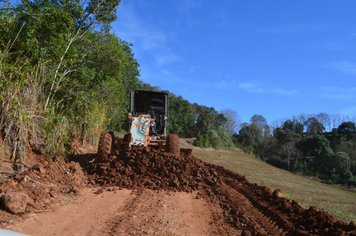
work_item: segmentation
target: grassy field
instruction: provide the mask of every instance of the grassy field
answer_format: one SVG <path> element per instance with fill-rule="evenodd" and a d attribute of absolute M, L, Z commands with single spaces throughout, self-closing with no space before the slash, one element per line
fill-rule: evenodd
<path fill-rule="evenodd" d="M 214 164 L 222 166 L 235 172 L 241 175 L 245 175 L 249 181 L 262 185 L 267 186 L 273 190 L 279 189 L 290 199 L 301 203 L 304 207 L 315 206 L 321 211 L 326 211 L 332 214 L 338 218 L 348 223 L 352 221 L 356 222 L 356 193 L 330 185 L 319 182 L 310 178 L 291 173 L 285 170 L 274 167 L 252 156 L 246 154 L 240 151 L 231 151 L 193 148 L 193 156 Z"/>

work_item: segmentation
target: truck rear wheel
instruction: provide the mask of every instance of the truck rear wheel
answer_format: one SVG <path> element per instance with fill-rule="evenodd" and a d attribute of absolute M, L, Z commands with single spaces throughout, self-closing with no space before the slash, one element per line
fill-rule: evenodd
<path fill-rule="evenodd" d="M 175 155 L 179 155 L 180 153 L 180 143 L 179 136 L 175 134 L 170 134 L 167 136 L 166 143 L 166 147 L 165 151 L 168 153 L 174 154 Z"/>
<path fill-rule="evenodd" d="M 108 158 L 112 151 L 113 142 L 114 140 L 114 136 L 113 132 L 109 131 L 103 131 L 100 137 L 98 149 L 98 153 L 97 155 L 99 159 L 104 160 Z"/>

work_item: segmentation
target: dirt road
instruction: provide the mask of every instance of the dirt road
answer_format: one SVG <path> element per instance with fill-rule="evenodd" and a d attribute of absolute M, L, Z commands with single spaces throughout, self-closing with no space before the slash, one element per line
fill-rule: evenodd
<path fill-rule="evenodd" d="M 196 199 L 196 193 L 192 193 L 156 191 L 144 189 L 135 191 L 125 190 L 99 189 L 85 188 L 72 202 L 65 206 L 55 207 L 52 211 L 41 213 L 34 213 L 28 214 L 25 218 L 16 220 L 16 222 L 7 228 L 19 232 L 32 235 L 111 235 L 210 235 L 214 232 L 214 228 L 210 224 L 212 221 L 212 214 L 209 208 L 209 203 L 203 199 Z"/>
<path fill-rule="evenodd" d="M 65 205 L 54 207 L 50 211 L 39 213 L 30 213 L 12 223 L 6 229 L 31 235 L 149 235 L 291 235 L 324 235 L 328 232 L 332 235 L 355 235 L 355 227 L 347 224 L 343 225 L 331 216 L 317 213 L 315 209 L 305 210 L 297 205 L 293 206 L 284 201 L 284 198 L 276 199 L 277 204 L 274 205 L 257 199 L 256 195 L 239 183 L 227 178 L 228 185 L 219 186 L 212 191 L 208 190 L 195 191 L 191 193 L 150 190 L 143 188 L 136 190 L 131 190 L 112 188 L 84 188 L 77 197 Z"/>

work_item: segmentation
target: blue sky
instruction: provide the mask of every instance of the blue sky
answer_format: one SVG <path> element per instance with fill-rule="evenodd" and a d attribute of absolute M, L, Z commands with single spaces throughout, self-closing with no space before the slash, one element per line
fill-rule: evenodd
<path fill-rule="evenodd" d="M 118 19 L 113 25 L 113 31 L 119 37 L 132 43 L 135 56 L 140 64 L 141 80 L 181 96 L 190 102 L 212 107 L 219 111 L 226 108 L 234 109 L 244 121 L 248 122 L 255 113 L 265 117 L 269 123 L 275 120 L 305 113 L 318 113 L 322 112 L 352 116 L 356 115 L 356 1 L 276 1 L 200 0 L 177 0 L 173 1 L 153 0 L 123 0 L 118 9 Z"/>

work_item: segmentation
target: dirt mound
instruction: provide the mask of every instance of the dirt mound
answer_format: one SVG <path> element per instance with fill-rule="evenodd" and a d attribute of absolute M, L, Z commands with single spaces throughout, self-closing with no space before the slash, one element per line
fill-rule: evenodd
<path fill-rule="evenodd" d="M 38 163 L 24 171 L 20 172 L 14 172 L 9 170 L 8 172 L 1 172 L 0 189 L 1 195 L 10 195 L 13 193 L 21 193 L 28 196 L 26 209 L 25 212 L 39 212 L 45 210 L 50 206 L 56 203 L 60 203 L 70 199 L 70 195 L 75 193 L 86 184 L 86 178 L 79 164 L 74 162 L 67 163 L 63 160 L 53 161 L 45 160 L 43 157 Z M 0 208 L 0 222 L 2 223 L 10 221 L 14 216 L 6 211 L 7 207 L 3 203 Z"/>
<path fill-rule="evenodd" d="M 155 190 L 178 191 L 190 192 L 194 190 L 201 190 L 197 198 L 209 199 L 213 205 L 217 205 L 221 210 L 215 213 L 215 221 L 222 225 L 227 224 L 234 228 L 240 235 L 326 235 L 339 235 L 348 233 L 354 235 L 356 228 L 353 222 L 349 224 L 343 222 L 326 212 L 320 212 L 314 207 L 307 209 L 302 208 L 297 202 L 288 200 L 280 190 L 272 192 L 269 188 L 249 182 L 245 177 L 216 165 L 204 162 L 183 151 L 180 156 L 170 155 L 148 147 L 131 147 L 120 153 L 116 152 L 103 160 L 98 158 L 91 161 L 87 166 L 88 175 L 91 183 L 96 186 L 116 186 L 131 189 L 136 189 L 142 187 Z"/>
<path fill-rule="evenodd" d="M 124 187 L 130 189 L 141 187 L 157 190 L 159 189 L 173 191 L 184 191 L 189 192 L 206 188 L 221 182 L 215 170 L 198 159 L 190 155 L 189 151 L 182 151 L 180 156 L 175 155 L 171 155 L 149 147 L 128 147 L 123 152 L 113 154 L 102 160 L 98 158 L 94 160 L 87 165 L 87 170 L 90 181 L 93 185 L 112 186 Z"/>

